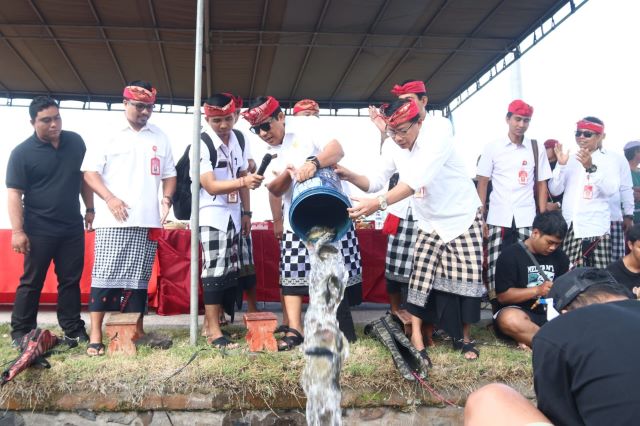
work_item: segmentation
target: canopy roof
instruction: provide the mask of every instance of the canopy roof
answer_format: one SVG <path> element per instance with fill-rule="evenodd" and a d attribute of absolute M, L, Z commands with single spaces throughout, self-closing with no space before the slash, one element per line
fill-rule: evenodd
<path fill-rule="evenodd" d="M 249 99 L 269 93 L 288 106 L 302 98 L 314 98 L 325 108 L 361 107 L 391 99 L 389 91 L 393 84 L 408 79 L 421 79 L 427 83 L 430 108 L 443 109 L 509 53 L 518 57 L 520 43 L 565 5 L 575 8 L 572 0 L 205 0 L 205 54 L 203 60 L 203 96 L 220 91 L 229 91 Z M 24 0 L 0 2 L 0 97 L 21 98 L 47 93 L 59 98 L 84 101 L 121 102 L 122 89 L 126 82 L 139 79 L 151 81 L 159 91 L 159 102 L 181 105 L 193 105 L 196 0 Z"/>

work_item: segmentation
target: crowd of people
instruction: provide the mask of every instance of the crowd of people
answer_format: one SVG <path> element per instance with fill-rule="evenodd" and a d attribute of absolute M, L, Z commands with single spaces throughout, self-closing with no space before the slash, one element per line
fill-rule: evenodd
<path fill-rule="evenodd" d="M 199 232 L 202 251 L 202 279 L 205 319 L 202 332 L 209 344 L 220 349 L 238 346 L 221 328 L 245 292 L 250 312 L 257 310 L 251 238 L 251 190 L 264 184 L 268 190 L 275 235 L 281 245 L 280 274 L 283 322 L 279 327 L 279 350 L 290 350 L 303 343 L 302 307 L 311 268 L 307 246 L 288 221 L 294 183 L 312 178 L 320 168 L 333 168 L 347 193 L 350 185 L 377 196 L 354 197 L 348 213 L 354 221 L 387 209 L 383 232 L 388 235 L 385 276 L 392 312 L 405 308 L 411 316 L 411 343 L 430 364 L 428 349 L 435 333 L 447 333 L 455 350 L 471 361 L 481 356 L 470 327 L 479 320 L 483 296 L 492 302 L 495 334 L 533 352 L 535 382 L 541 414 L 527 421 L 575 423 L 564 419 L 603 419 L 604 404 L 593 405 L 589 363 L 577 365 L 586 351 L 589 362 L 615 364 L 617 369 L 603 369 L 607 388 L 621 387 L 603 399 L 621 396 L 623 407 L 640 403 L 637 396 L 621 395 L 640 375 L 638 368 L 618 366 L 635 354 L 632 332 L 638 330 L 639 304 L 628 301 L 640 283 L 640 141 L 628 142 L 622 155 L 605 147 L 605 125 L 598 117 L 584 117 L 576 123 L 577 153 L 569 155 L 568 146 L 550 138 L 542 144 L 526 136 L 534 108 L 520 99 L 509 103 L 505 118 L 506 136 L 487 144 L 478 162 L 476 183 L 469 177 L 462 154 L 456 150 L 450 121 L 427 114 L 428 97 L 424 82 L 408 80 L 391 88 L 395 98 L 389 105 L 369 108 L 372 123 L 381 131 L 379 164 L 355 171 L 339 164 L 345 155 L 341 143 L 321 121 L 317 102 L 307 99 L 296 103 L 291 120 L 273 96 L 258 97 L 242 111 L 242 99 L 229 93 L 216 93 L 203 103 L 204 121 L 198 160 L 188 148 L 182 157 L 200 164 L 199 184 Z M 123 90 L 124 115 L 121 126 L 110 130 L 103 142 L 86 148 L 80 135 L 63 129 L 58 102 L 48 97 L 36 97 L 28 108 L 35 133 L 12 151 L 7 168 L 8 206 L 14 251 L 24 255 L 24 272 L 17 287 L 10 334 L 16 345 L 36 324 L 40 292 L 51 260 L 58 278 L 58 319 L 68 344 L 87 343 L 88 356 L 104 355 L 102 324 L 106 311 L 139 313 L 137 344 L 167 348 L 172 341 L 142 328 L 148 300 L 147 287 L 157 246 L 150 231 L 163 226 L 175 198 L 177 172 L 170 143 L 160 128 L 150 122 L 157 92 L 148 81 L 132 81 Z M 362 265 L 354 224 L 336 244 L 342 253 L 348 274 L 344 298 L 337 310 L 340 328 L 349 342 L 357 340 L 350 308 L 362 302 Z M 95 256 L 91 279 L 89 334 L 80 316 L 80 282 L 84 252 L 84 230 L 95 231 Z M 248 136 L 233 127 L 241 116 L 275 156 L 264 176 L 256 173 Z M 469 418 L 481 419 L 489 404 L 515 398 L 512 390 L 495 385 L 469 398 Z M 613 347 L 624 341 L 626 355 L 601 355 L 596 342 L 605 334 Z M 547 325 L 550 306 L 563 314 Z M 574 397 L 571 411 L 556 401 Z M 617 373 L 630 374 L 633 380 L 614 380 Z M 593 335 L 587 340 L 578 331 L 586 327 Z M 81 216 L 79 195 L 87 208 Z M 581 307 L 615 301 L 605 306 Z"/>

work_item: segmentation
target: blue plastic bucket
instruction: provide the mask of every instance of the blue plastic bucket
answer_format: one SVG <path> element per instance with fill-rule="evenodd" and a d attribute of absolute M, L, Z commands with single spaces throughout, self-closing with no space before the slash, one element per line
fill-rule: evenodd
<path fill-rule="evenodd" d="M 291 207 L 289 211 L 289 220 L 292 228 L 299 238 L 306 242 L 310 230 L 315 227 L 329 228 L 335 231 L 334 241 L 341 239 L 349 230 L 351 223 L 347 210 L 351 205 L 347 196 L 343 193 L 340 180 L 332 168 L 320 168 L 313 177 L 303 182 L 294 183 Z"/>

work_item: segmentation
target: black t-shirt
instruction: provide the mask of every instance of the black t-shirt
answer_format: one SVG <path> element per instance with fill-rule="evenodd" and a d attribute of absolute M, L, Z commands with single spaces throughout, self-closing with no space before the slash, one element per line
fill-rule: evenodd
<path fill-rule="evenodd" d="M 511 288 L 529 288 L 542 284 L 544 281 L 537 268 L 522 247 L 518 243 L 508 246 L 503 249 L 496 262 L 495 276 L 495 285 L 496 293 L 499 294 L 504 292 Z M 559 247 L 558 249 L 548 256 L 538 255 L 534 255 L 536 259 L 547 276 L 552 281 L 557 277 L 567 272 L 569 264 L 569 259 Z M 537 299 L 534 298 L 527 301 L 516 304 L 508 304 L 512 306 L 519 306 L 527 311 L 531 311 L 531 307 Z M 540 305 L 532 311 L 541 314 L 545 313 L 544 306 Z M 498 309 L 504 307 L 503 305 L 498 305 Z"/>
<path fill-rule="evenodd" d="M 607 269 L 616 280 L 619 283 L 623 285 L 631 290 L 635 287 L 640 286 L 640 273 L 635 273 L 630 271 L 624 264 L 622 258 L 608 265 Z"/>
<path fill-rule="evenodd" d="M 640 302 L 633 299 L 615 302 L 596 304 L 580 308 L 562 315 L 544 325 L 533 338 L 533 359 L 534 383 L 539 409 L 556 425 L 632 425 L 640 422 L 640 392 L 637 387 L 640 382 L 640 363 L 638 359 L 640 348 Z"/>
<path fill-rule="evenodd" d="M 18 189 L 24 192 L 24 229 L 27 234 L 45 236 L 66 236 L 83 232 L 83 221 L 80 211 L 79 195 L 83 179 L 83 175 L 80 169 L 86 149 L 83 139 L 76 132 L 62 131 L 58 148 L 54 148 L 51 144 L 40 141 L 35 134 L 12 150 L 7 167 L 6 180 L 7 188 Z"/>

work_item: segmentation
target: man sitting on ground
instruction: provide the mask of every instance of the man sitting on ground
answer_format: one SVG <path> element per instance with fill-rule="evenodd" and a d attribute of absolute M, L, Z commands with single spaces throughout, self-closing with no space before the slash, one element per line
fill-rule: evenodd
<path fill-rule="evenodd" d="M 494 323 L 498 335 L 507 336 L 516 340 L 518 344 L 530 347 L 533 337 L 546 322 L 546 313 L 543 305 L 537 303 L 537 298 L 547 296 L 554 279 L 567 272 L 569 260 L 560 247 L 567 232 L 567 224 L 560 212 L 546 212 L 537 215 L 533 222 L 531 235 L 526 241 L 513 244 L 503 250 L 497 260 L 495 277 L 497 298 L 499 309 L 494 316 Z M 538 264 L 533 261 L 532 255 Z"/>
<path fill-rule="evenodd" d="M 553 299 L 553 307 L 563 314 L 542 327 L 533 340 L 533 359 L 534 385 L 538 406 L 537 410 L 527 399 L 505 384 L 490 384 L 472 393 L 467 400 L 464 416 L 465 424 L 494 426 L 524 424 L 551 425 L 572 425 L 635 424 L 640 414 L 640 394 L 637 390 L 637 384 L 640 380 L 640 365 L 637 361 L 637 355 L 640 350 L 640 341 L 634 338 L 640 331 L 640 303 L 632 299 L 628 289 L 617 283 L 608 272 L 594 268 L 578 268 L 557 279 L 548 296 Z"/>
<path fill-rule="evenodd" d="M 616 280 L 619 283 L 632 290 L 636 287 L 640 287 L 640 224 L 635 224 L 627 234 L 627 246 L 630 253 L 608 265 L 607 269 Z"/>

